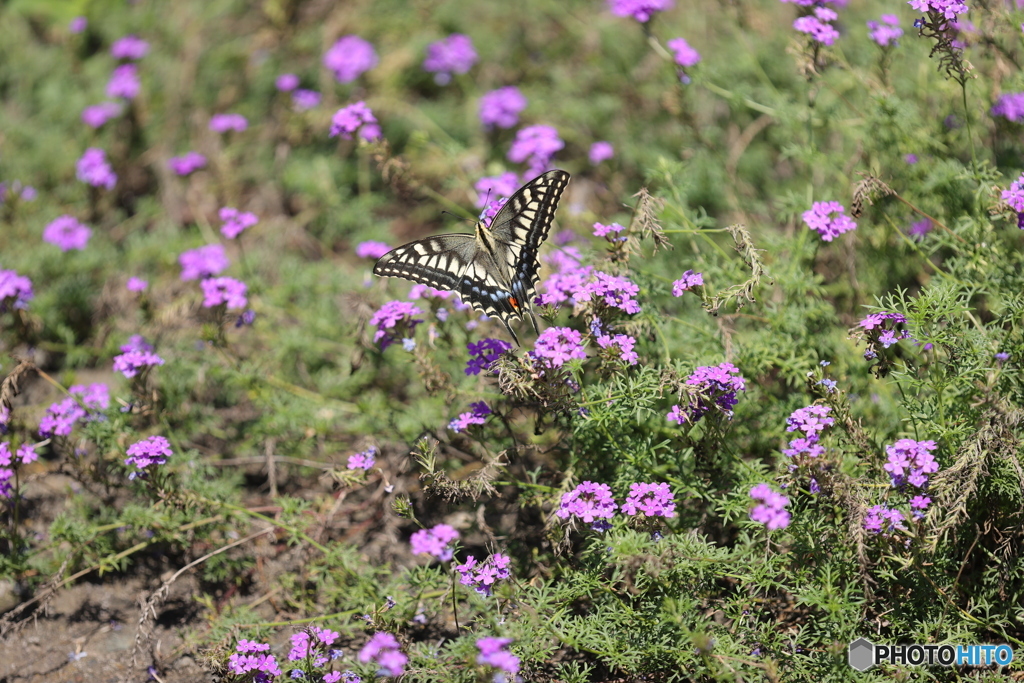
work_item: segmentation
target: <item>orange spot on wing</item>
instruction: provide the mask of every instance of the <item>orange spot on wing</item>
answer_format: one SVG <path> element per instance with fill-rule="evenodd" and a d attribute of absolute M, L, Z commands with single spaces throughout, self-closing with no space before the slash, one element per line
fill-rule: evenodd
<path fill-rule="evenodd" d="M 509 301 L 512 307 L 517 311 L 520 307 L 518 300 L 514 297 L 509 297 Z"/>

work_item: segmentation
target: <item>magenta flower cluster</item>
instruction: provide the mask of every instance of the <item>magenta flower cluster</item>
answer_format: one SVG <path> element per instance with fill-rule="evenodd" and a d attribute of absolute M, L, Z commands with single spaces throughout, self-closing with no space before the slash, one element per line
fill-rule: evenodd
<path fill-rule="evenodd" d="M 908 320 L 900 313 L 878 312 L 867 316 L 859 322 L 858 326 L 868 332 L 869 347 L 865 352 L 864 357 L 869 360 L 877 357 L 877 345 L 881 344 L 884 348 L 888 348 L 899 341 L 912 338 L 909 331 L 896 329 L 896 325 L 905 324 Z"/>
<path fill-rule="evenodd" d="M 374 662 L 379 668 L 378 674 L 388 676 L 401 676 L 404 672 L 404 668 L 408 661 L 408 657 L 401 652 L 399 644 L 394 635 L 384 632 L 376 632 L 360 651 L 357 658 L 362 663 Z"/>
<path fill-rule="evenodd" d="M 559 509 L 554 513 L 563 520 L 575 517 L 590 525 L 597 530 L 605 530 L 609 527 L 607 520 L 613 517 L 618 506 L 614 499 L 611 489 L 607 484 L 584 481 L 571 491 L 564 493 L 561 499 Z"/>
<path fill-rule="evenodd" d="M 597 141 L 591 144 L 588 154 L 588 159 L 591 164 L 596 166 L 602 162 L 610 159 L 615 156 L 614 146 L 609 141 Z"/>
<path fill-rule="evenodd" d="M 375 457 L 379 454 L 379 450 L 374 446 L 372 446 L 365 451 L 350 455 L 347 461 L 347 468 L 351 470 L 359 469 L 368 470 L 372 468 L 375 464 Z"/>
<path fill-rule="evenodd" d="M 578 331 L 565 327 L 549 327 L 540 334 L 535 343 L 534 350 L 529 353 L 532 358 L 544 360 L 549 367 L 560 367 L 570 360 L 587 358 L 582 334 Z"/>
<path fill-rule="evenodd" d="M 355 249 L 355 255 L 360 258 L 367 258 L 378 259 L 391 250 L 391 248 L 387 243 L 376 241 L 366 241 L 358 244 Z"/>
<path fill-rule="evenodd" d="M 679 405 L 674 405 L 667 417 L 678 424 L 695 422 L 712 409 L 716 409 L 731 419 L 734 407 L 738 402 L 737 392 L 745 391 L 745 379 L 740 375 L 737 367 L 729 363 L 722 363 L 717 366 L 700 366 L 686 379 L 686 384 L 697 388 L 707 399 L 695 399 L 685 410 Z"/>
<path fill-rule="evenodd" d="M 488 129 L 495 127 L 506 129 L 514 127 L 518 122 L 520 113 L 526 108 L 528 103 L 527 99 L 516 86 L 506 86 L 486 93 L 481 97 L 479 111 L 480 120 L 483 126 Z"/>
<path fill-rule="evenodd" d="M 107 386 L 101 382 L 88 385 L 73 385 L 68 389 L 69 397 L 50 405 L 41 421 L 38 432 L 42 438 L 70 435 L 75 424 L 82 420 L 99 419 L 98 413 L 109 408 L 110 400 Z"/>
<path fill-rule="evenodd" d="M 21 309 L 27 308 L 29 302 L 34 296 L 32 282 L 28 277 L 19 275 L 15 270 L 0 270 L 0 312 L 4 312 L 10 308 Z"/>
<path fill-rule="evenodd" d="M 359 136 L 365 140 L 371 141 L 377 139 L 381 136 L 381 130 L 374 115 L 368 106 L 362 100 L 338 110 L 333 117 L 329 137 L 334 137 L 339 135 L 344 139 L 352 139 L 352 135 L 358 132 Z"/>
<path fill-rule="evenodd" d="M 1012 122 L 1018 122 L 1024 120 L 1024 92 L 1018 92 L 1016 93 L 1008 93 L 1001 95 L 991 109 L 990 114 L 994 117 L 1001 116 Z"/>
<path fill-rule="evenodd" d="M 76 164 L 76 177 L 81 181 L 95 187 L 102 187 L 109 190 L 113 188 L 117 181 L 117 177 L 107 160 L 104 150 L 97 148 L 87 148 Z"/>
<path fill-rule="evenodd" d="M 507 155 L 509 160 L 515 163 L 527 163 L 529 167 L 525 177 L 532 178 L 538 176 L 550 169 L 552 160 L 556 152 L 565 147 L 555 128 L 544 125 L 535 125 L 523 128 L 518 131 Z"/>
<path fill-rule="evenodd" d="M 615 223 L 609 225 L 605 225 L 600 223 L 595 223 L 593 227 L 593 235 L 597 237 L 603 237 L 608 241 L 614 243 L 625 241 L 627 238 L 623 236 L 621 237 L 618 235 L 625 230 L 625 226 Z"/>
<path fill-rule="evenodd" d="M 242 212 L 232 207 L 224 207 L 219 210 L 219 217 L 224 223 L 220 230 L 221 234 L 228 239 L 233 239 L 239 235 L 245 230 L 256 225 L 259 221 L 258 217 L 254 214 L 250 212 Z"/>
<path fill-rule="evenodd" d="M 496 581 L 509 579 L 511 575 L 510 568 L 510 557 L 496 552 L 481 563 L 472 555 L 468 555 L 465 563 L 455 566 L 460 575 L 460 584 L 472 587 L 478 594 L 489 597 L 493 591 L 493 587 Z"/>
<path fill-rule="evenodd" d="M 824 45 L 832 45 L 838 39 L 840 34 L 830 22 L 834 21 L 839 17 L 833 9 L 818 6 L 814 8 L 812 14 L 799 17 L 793 22 L 793 28 L 799 32 L 808 34 L 812 40 Z"/>
<path fill-rule="evenodd" d="M 919 489 L 926 489 L 929 475 L 938 471 L 938 464 L 931 452 L 937 448 L 936 442 L 931 440 L 917 441 L 910 439 L 901 439 L 885 449 L 889 460 L 883 467 L 891 476 L 893 487 L 902 488 L 908 484 Z"/>
<path fill-rule="evenodd" d="M 480 178 L 474 185 L 477 195 L 476 206 L 481 207 L 494 204 L 499 199 L 511 197 L 520 186 L 519 176 L 514 172 L 507 172 L 497 176 L 488 176 Z"/>
<path fill-rule="evenodd" d="M 428 554 L 442 561 L 450 561 L 453 556 L 453 549 L 452 545 L 460 536 L 459 532 L 448 524 L 439 524 L 429 529 L 422 529 L 414 532 L 410 538 L 411 552 L 415 555 Z"/>
<path fill-rule="evenodd" d="M 227 268 L 231 264 L 221 244 L 211 244 L 191 250 L 180 253 L 178 260 L 182 270 L 180 277 L 181 281 L 187 281 L 215 276 Z"/>
<path fill-rule="evenodd" d="M 949 20 L 954 20 L 958 15 L 968 12 L 968 7 L 965 3 L 958 0 L 909 0 L 908 4 L 915 10 L 923 12 L 934 12 Z"/>
<path fill-rule="evenodd" d="M 92 233 L 91 229 L 86 226 L 70 215 L 62 215 L 51 222 L 45 227 L 42 236 L 43 241 L 54 245 L 64 251 L 85 249 Z"/>
<path fill-rule="evenodd" d="M 115 68 L 107 84 L 106 91 L 106 95 L 111 98 L 122 98 L 127 100 L 131 100 L 138 96 L 141 89 L 141 83 L 139 79 L 137 66 L 133 64 L 124 64 Z"/>
<path fill-rule="evenodd" d="M 415 327 L 424 321 L 413 316 L 422 315 L 422 310 L 411 302 L 392 301 L 386 303 L 371 317 L 370 324 L 378 328 L 374 336 L 374 342 L 380 344 L 382 350 L 403 339 L 411 339 L 414 333 Z"/>
<path fill-rule="evenodd" d="M 465 431 L 472 425 L 481 425 L 486 423 L 486 416 L 493 412 L 490 408 L 484 401 L 470 403 L 471 411 L 461 413 L 458 417 L 450 422 L 448 428 L 457 433 Z"/>
<path fill-rule="evenodd" d="M 678 67 L 678 75 L 682 83 L 688 84 L 692 81 L 685 70 L 697 64 L 701 61 L 701 54 L 695 49 L 683 38 L 678 37 L 667 41 L 667 47 L 674 52 L 673 57 L 675 62 Z"/>
<path fill-rule="evenodd" d="M 31 463 L 38 459 L 35 449 L 36 445 L 27 443 L 21 445 L 15 453 L 11 452 L 9 443 L 4 442 L 0 444 L 0 496 L 9 498 L 14 494 L 14 489 L 10 482 L 15 476 L 15 468 L 19 465 Z"/>
<path fill-rule="evenodd" d="M 692 290 L 695 287 L 704 285 L 703 277 L 702 273 L 696 273 L 692 270 L 687 270 L 680 279 L 673 282 L 672 295 L 679 298 L 684 292 Z"/>
<path fill-rule="evenodd" d="M 246 130 L 248 126 L 248 120 L 243 116 L 236 113 L 220 113 L 212 116 L 209 122 L 209 129 L 214 132 L 221 133 L 232 131 L 240 132 Z"/>
<path fill-rule="evenodd" d="M 378 65 L 378 58 L 372 44 L 355 35 L 348 35 L 341 38 L 332 45 L 324 55 L 323 63 L 326 68 L 334 73 L 336 80 L 341 83 L 347 83 L 353 81 L 363 73 Z"/>
<path fill-rule="evenodd" d="M 880 22 L 872 21 L 868 21 L 867 24 L 870 39 L 882 47 L 894 46 L 898 43 L 898 39 L 904 34 L 903 30 L 899 27 L 900 21 L 898 16 L 891 14 L 882 14 Z"/>
<path fill-rule="evenodd" d="M 791 515 L 785 508 L 790 502 L 788 498 L 772 490 L 768 484 L 763 483 L 753 486 L 749 493 L 750 497 L 759 503 L 750 510 L 750 517 L 753 521 L 764 524 L 768 530 L 775 530 L 787 527 L 791 519 Z"/>
<path fill-rule="evenodd" d="M 227 310 L 244 309 L 248 303 L 246 295 L 247 287 L 245 283 L 229 277 L 211 277 L 202 280 L 200 284 L 204 295 L 203 306 L 209 308 L 224 305 Z"/>
<path fill-rule="evenodd" d="M 325 650 L 340 637 L 339 633 L 321 627 L 313 626 L 308 631 L 304 631 L 294 634 L 290 637 L 291 647 L 288 656 L 289 661 L 297 661 L 309 658 L 314 667 L 321 667 L 329 661 L 329 657 Z"/>
<path fill-rule="evenodd" d="M 672 8 L 675 0 L 608 0 L 608 6 L 613 15 L 624 17 L 631 17 L 637 21 L 643 23 L 649 22 L 655 13 L 666 11 Z"/>
<path fill-rule="evenodd" d="M 511 344 L 502 340 L 493 338 L 485 338 L 478 342 L 469 342 L 466 347 L 470 355 L 465 371 L 465 375 L 478 375 L 482 372 L 490 372 L 493 365 L 502 355 L 512 349 Z"/>
<path fill-rule="evenodd" d="M 128 447 L 127 452 L 128 457 L 124 461 L 125 466 L 132 466 L 138 469 L 129 474 L 129 480 L 134 479 L 138 476 L 144 476 L 147 468 L 152 465 L 161 465 L 166 463 L 167 458 L 174 455 L 169 442 L 164 436 L 151 436 Z"/>
<path fill-rule="evenodd" d="M 636 515 L 641 513 L 646 517 L 661 517 L 670 518 L 675 517 L 675 504 L 673 496 L 668 484 L 664 482 L 660 483 L 631 483 L 628 496 L 621 509 L 626 515 Z"/>
<path fill-rule="evenodd" d="M 147 55 L 149 51 L 149 43 L 146 41 L 134 35 L 127 35 L 117 40 L 111 45 L 110 52 L 112 56 L 116 59 L 136 60 L 141 59 Z"/>
<path fill-rule="evenodd" d="M 803 220 L 809 228 L 818 232 L 824 241 L 829 242 L 840 235 L 857 228 L 856 223 L 852 218 L 845 215 L 845 208 L 837 202 L 833 201 L 826 202 L 814 202 L 811 209 L 805 211 L 802 215 Z"/>
<path fill-rule="evenodd" d="M 470 70 L 477 60 L 478 56 L 469 36 L 462 34 L 453 34 L 444 39 L 430 44 L 427 49 L 427 54 L 422 66 L 427 72 L 434 73 L 434 81 L 440 85 L 445 85 L 449 83 L 453 74 L 465 74 Z"/>
<path fill-rule="evenodd" d="M 207 159 L 203 154 L 193 151 L 189 151 L 183 155 L 169 159 L 167 163 L 169 168 L 176 174 L 180 176 L 186 176 L 200 169 L 204 168 L 207 164 Z"/>
<path fill-rule="evenodd" d="M 242 639 L 240 639 L 236 647 L 237 652 L 230 656 L 228 664 L 229 671 L 237 676 L 252 675 L 254 681 L 270 681 L 272 676 L 281 676 L 282 672 L 274 656 L 266 653 L 270 648 L 270 644 L 262 644 Z"/>
<path fill-rule="evenodd" d="M 905 516 L 899 510 L 882 505 L 873 505 L 868 511 L 863 522 L 863 526 L 866 531 L 887 536 L 894 535 L 896 531 L 906 529 L 904 524 Z"/>
<path fill-rule="evenodd" d="M 150 351 L 136 350 L 132 350 L 113 357 L 113 370 L 116 372 L 121 372 L 123 376 L 130 379 L 136 376 L 141 372 L 153 366 L 164 365 L 164 359 Z"/>
<path fill-rule="evenodd" d="M 88 106 L 82 111 L 81 118 L 84 123 L 92 128 L 96 129 L 101 127 L 109 120 L 120 115 L 123 110 L 122 104 L 110 101 Z"/>
<path fill-rule="evenodd" d="M 520 659 L 509 652 L 506 648 L 513 642 L 511 638 L 485 637 L 477 640 L 476 645 L 479 651 L 476 662 L 480 664 L 494 668 L 499 672 L 494 675 L 494 683 L 502 683 L 519 680 L 517 675 L 520 664 Z"/>
<path fill-rule="evenodd" d="M 599 347 L 609 351 L 623 362 L 629 365 L 637 365 L 639 358 L 638 354 L 634 350 L 636 343 L 636 339 L 631 336 L 623 334 L 616 334 L 613 336 L 609 334 L 602 334 L 597 337 L 596 341 Z"/>
<path fill-rule="evenodd" d="M 1017 212 L 1019 217 L 1018 226 L 1024 228 L 1021 224 L 1020 217 L 1024 216 L 1024 174 L 1022 174 L 1016 180 L 1012 182 L 1009 189 L 1002 191 L 1001 196 L 1002 200 L 1008 204 L 1013 210 Z"/>

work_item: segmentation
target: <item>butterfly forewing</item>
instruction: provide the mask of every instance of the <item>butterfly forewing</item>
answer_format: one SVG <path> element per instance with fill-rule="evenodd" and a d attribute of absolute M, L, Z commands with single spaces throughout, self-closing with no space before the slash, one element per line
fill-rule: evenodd
<path fill-rule="evenodd" d="M 549 232 L 559 198 L 569 179 L 569 173 L 555 169 L 543 174 L 522 187 L 503 205 L 489 227 L 477 226 L 484 236 L 460 234 L 431 237 L 398 247 L 380 258 L 374 268 L 374 273 L 382 276 L 399 277 L 440 289 L 458 292 L 464 302 L 487 315 L 499 318 L 518 345 L 518 340 L 510 325 L 512 317 L 522 319 L 524 311 L 529 311 L 538 277 L 538 249 Z"/>

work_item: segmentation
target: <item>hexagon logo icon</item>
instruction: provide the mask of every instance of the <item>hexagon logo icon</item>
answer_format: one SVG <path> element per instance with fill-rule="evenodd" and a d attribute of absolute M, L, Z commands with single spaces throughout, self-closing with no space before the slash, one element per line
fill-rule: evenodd
<path fill-rule="evenodd" d="M 859 638 L 848 645 L 848 663 L 854 669 L 862 672 L 874 667 L 874 644 L 864 638 Z"/>

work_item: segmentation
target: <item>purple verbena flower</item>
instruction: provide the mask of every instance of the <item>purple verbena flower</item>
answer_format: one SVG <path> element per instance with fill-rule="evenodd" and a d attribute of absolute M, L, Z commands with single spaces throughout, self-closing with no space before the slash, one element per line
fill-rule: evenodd
<path fill-rule="evenodd" d="M 307 89 L 296 89 L 292 94 L 292 103 L 295 110 L 300 112 L 307 111 L 316 107 L 319 105 L 322 97 L 320 93 L 316 91 Z"/>
<path fill-rule="evenodd" d="M 495 127 L 506 129 L 514 127 L 518 122 L 520 113 L 527 107 L 528 101 L 518 88 L 514 86 L 506 86 L 486 93 L 480 98 L 479 114 L 482 125 L 488 129 Z"/>
<path fill-rule="evenodd" d="M 595 166 L 606 160 L 612 159 L 615 155 L 614 147 L 610 142 L 604 141 L 595 141 L 591 146 L 589 150 L 588 157 L 590 163 Z"/>
<path fill-rule="evenodd" d="M 194 151 L 189 151 L 185 154 L 178 157 L 173 157 L 168 160 L 168 167 L 175 173 L 180 176 L 186 176 L 206 166 L 207 164 L 207 158 L 203 155 Z"/>
<path fill-rule="evenodd" d="M 453 553 L 452 543 L 460 537 L 460 533 L 448 524 L 439 524 L 429 529 L 421 529 L 411 535 L 410 540 L 411 552 L 415 555 L 428 554 L 442 561 L 448 561 L 452 559 Z"/>
<path fill-rule="evenodd" d="M 119 97 L 130 100 L 135 98 L 139 93 L 141 89 L 141 85 L 138 75 L 137 65 L 132 64 L 124 64 L 115 68 L 111 75 L 106 88 L 106 93 L 108 97 L 115 98 Z"/>
<path fill-rule="evenodd" d="M 842 234 L 856 228 L 856 222 L 844 214 L 845 208 L 837 202 L 833 201 L 826 202 L 814 202 L 811 209 L 802 214 L 803 219 L 810 229 L 817 231 L 824 241 L 830 241 Z"/>
<path fill-rule="evenodd" d="M 608 6 L 613 15 L 624 17 L 631 17 L 641 23 L 648 23 L 655 13 L 665 11 L 672 8 L 675 0 L 608 0 Z"/>
<path fill-rule="evenodd" d="M 27 308 L 29 302 L 34 296 L 32 282 L 28 277 L 19 275 L 15 270 L 0 270 L 0 314 L 10 308 L 23 309 Z"/>
<path fill-rule="evenodd" d="M 571 491 L 563 493 L 559 508 L 555 514 L 562 519 L 568 519 L 572 517 L 579 517 L 584 523 L 592 524 L 600 520 L 607 520 L 613 517 L 618 507 L 614 500 L 610 487 L 606 484 L 584 481 Z"/>
<path fill-rule="evenodd" d="M 219 113 L 212 116 L 209 122 L 209 129 L 214 132 L 223 133 L 230 131 L 235 131 L 240 132 L 246 130 L 248 126 L 248 120 L 243 116 L 236 113 Z"/>
<path fill-rule="evenodd" d="M 88 148 L 76 163 L 76 177 L 81 181 L 95 187 L 103 187 L 109 190 L 115 186 L 118 176 L 113 171 L 106 158 L 104 150 L 99 148 Z"/>
<path fill-rule="evenodd" d="M 839 36 L 839 32 L 828 22 L 836 19 L 837 15 L 833 10 L 823 7 L 815 7 L 812 15 L 803 16 L 796 19 L 793 24 L 793 28 L 799 32 L 808 34 L 814 41 L 826 45 L 832 45 Z"/>
<path fill-rule="evenodd" d="M 676 297 L 682 296 L 684 292 L 689 291 L 695 287 L 704 285 L 703 277 L 702 273 L 696 273 L 692 270 L 687 270 L 680 279 L 673 282 L 672 294 Z"/>
<path fill-rule="evenodd" d="M 681 67 L 686 68 L 694 66 L 701 61 L 701 56 L 699 52 L 691 46 L 685 39 L 679 37 L 667 41 L 667 47 L 674 52 L 674 62 Z"/>
<path fill-rule="evenodd" d="M 223 236 L 228 239 L 233 239 L 239 235 L 248 228 L 256 225 L 259 221 L 258 217 L 254 214 L 250 212 L 241 212 L 232 207 L 224 207 L 219 210 L 219 216 L 221 220 L 225 222 L 220 231 Z"/>
<path fill-rule="evenodd" d="M 134 35 L 128 35 L 119 39 L 112 44 L 110 50 L 112 56 L 116 59 L 122 59 L 137 60 L 142 58 L 148 54 L 149 48 L 148 42 Z"/>
<path fill-rule="evenodd" d="M 908 4 L 916 10 L 923 12 L 935 12 L 941 15 L 948 20 L 953 20 L 959 15 L 968 11 L 968 6 L 964 3 L 957 0 L 909 0 Z"/>
<path fill-rule="evenodd" d="M 423 63 L 424 70 L 435 74 L 434 79 L 439 85 L 445 85 L 450 82 L 452 74 L 466 74 L 477 60 L 478 56 L 469 36 L 462 34 L 453 34 L 444 39 L 430 44 L 427 49 L 427 55 Z"/>
<path fill-rule="evenodd" d="M 174 455 L 169 442 L 164 436 L 151 436 L 128 447 L 127 452 L 128 457 L 124 461 L 125 466 L 135 466 L 139 471 L 129 473 L 129 479 L 133 479 L 142 474 L 145 469 L 151 465 L 161 465 L 166 463 L 167 458 Z"/>
<path fill-rule="evenodd" d="M 241 309 L 246 307 L 248 301 L 246 295 L 247 287 L 245 283 L 229 277 L 210 277 L 202 280 L 200 284 L 204 295 L 203 307 L 210 308 L 224 304 L 227 310 Z"/>
<path fill-rule="evenodd" d="M 900 21 L 898 16 L 891 14 L 883 14 L 881 17 L 881 22 L 872 21 L 868 21 L 867 24 L 870 39 L 882 47 L 894 46 L 898 44 L 898 40 L 903 34 L 903 30 L 899 27 Z"/>
<path fill-rule="evenodd" d="M 72 19 L 69 25 L 69 32 L 73 34 L 78 34 L 83 32 L 87 28 L 88 24 L 86 17 L 82 16 L 77 16 Z"/>
<path fill-rule="evenodd" d="M 938 471 L 938 464 L 931 452 L 938 447 L 933 440 L 917 441 L 910 439 L 901 439 L 886 448 L 888 461 L 883 467 L 891 476 L 893 486 L 901 488 L 908 484 L 920 489 L 924 488 L 927 484 L 929 475 Z"/>
<path fill-rule="evenodd" d="M 379 259 L 392 249 L 387 243 L 376 241 L 366 241 L 360 243 L 356 246 L 355 253 L 358 258 L 366 258 Z"/>
<path fill-rule="evenodd" d="M 152 366 L 164 364 L 164 360 L 159 356 L 154 353 L 147 351 L 131 351 L 115 356 L 113 360 L 113 371 L 120 372 L 127 378 L 135 377 L 139 372 Z"/>
<path fill-rule="evenodd" d="M 498 670 L 493 681 L 503 683 L 510 680 L 519 680 L 517 675 L 520 665 L 520 659 L 509 652 L 506 648 L 513 642 L 511 638 L 484 637 L 477 640 L 476 645 L 479 650 L 476 662 Z"/>
<path fill-rule="evenodd" d="M 749 493 L 750 497 L 759 503 L 750 512 L 751 520 L 764 524 L 768 530 L 775 530 L 787 527 L 791 518 L 790 513 L 784 508 L 790 503 L 788 498 L 772 490 L 768 484 L 763 483 L 752 487 Z"/>
<path fill-rule="evenodd" d="M 477 193 L 476 206 L 486 208 L 481 215 L 481 219 L 487 226 L 504 204 L 508 197 L 512 196 L 520 185 L 518 174 L 511 172 L 507 172 L 498 176 L 483 177 L 475 183 L 474 188 Z"/>
<path fill-rule="evenodd" d="M 1024 92 L 1008 93 L 1001 95 L 991 109 L 990 114 L 994 117 L 1001 116 L 1012 122 L 1018 122 L 1024 119 Z"/>
<path fill-rule="evenodd" d="M 608 241 L 615 242 L 626 238 L 621 238 L 617 237 L 618 234 L 625 230 L 625 226 L 617 223 L 613 223 L 609 225 L 605 225 L 600 223 L 595 223 L 593 227 L 593 235 L 597 237 L 605 237 Z"/>
<path fill-rule="evenodd" d="M 278 91 L 285 92 L 289 92 L 294 90 L 300 85 L 300 80 L 297 75 L 290 73 L 286 73 L 278 76 L 275 81 L 275 86 Z"/>
<path fill-rule="evenodd" d="M 1019 213 L 1024 213 L 1024 174 L 1021 174 L 1016 180 L 1012 182 L 1009 189 L 1002 191 L 1001 196 L 1002 200 L 1008 204 L 1012 209 Z"/>
<path fill-rule="evenodd" d="M 110 119 L 120 115 L 122 112 L 122 106 L 115 102 L 107 102 L 89 106 L 82 110 L 81 120 L 87 125 L 94 129 L 100 128 Z"/>
<path fill-rule="evenodd" d="M 374 343 L 380 343 L 382 350 L 403 338 L 411 337 L 416 326 L 424 321 L 413 317 L 422 314 L 422 310 L 413 304 L 408 302 L 392 301 L 385 304 L 371 317 L 370 324 L 378 328 L 374 336 Z M 402 337 L 396 336 L 401 333 Z"/>
<path fill-rule="evenodd" d="M 782 450 L 783 454 L 792 458 L 798 458 L 805 455 L 808 458 L 817 458 L 821 456 L 825 453 L 825 448 L 818 443 L 819 435 L 816 433 L 812 435 L 791 440 L 788 448 Z"/>
<path fill-rule="evenodd" d="M 555 153 L 564 147 L 564 143 L 559 137 L 556 129 L 552 127 L 543 125 L 534 125 L 522 129 L 518 131 L 507 156 L 509 160 L 515 163 L 528 162 L 529 168 L 528 175 L 534 177 L 546 171 Z"/>
<path fill-rule="evenodd" d="M 484 401 L 470 403 L 471 411 L 462 413 L 455 419 L 450 422 L 448 428 L 457 433 L 465 431 L 472 425 L 476 424 L 481 425 L 486 423 L 486 416 L 493 412 L 490 408 Z"/>
<path fill-rule="evenodd" d="M 621 334 L 611 335 L 605 334 L 597 337 L 596 341 L 599 347 L 610 350 L 617 353 L 619 358 L 625 363 L 629 365 L 637 365 L 639 357 L 637 353 L 633 350 L 637 340 L 632 336 Z"/>
<path fill-rule="evenodd" d="M 590 279 L 581 287 L 573 292 L 573 299 L 577 302 L 587 301 L 594 297 L 609 308 L 617 308 L 629 314 L 635 314 L 641 311 L 640 305 L 634 298 L 639 291 L 639 286 L 624 277 L 611 275 L 600 271 L 594 271 Z"/>
<path fill-rule="evenodd" d="M 338 110 L 333 117 L 329 137 L 334 137 L 340 135 L 344 139 L 351 139 L 353 134 L 358 131 L 360 137 L 369 141 L 377 139 L 381 136 L 381 130 L 374 115 L 368 106 L 362 100 L 353 104 Z"/>
<path fill-rule="evenodd" d="M 334 73 L 336 79 L 341 83 L 347 83 L 353 81 L 363 73 L 378 65 L 378 58 L 372 44 L 355 35 L 347 35 L 336 41 L 323 57 L 323 65 Z"/>
<path fill-rule="evenodd" d="M 907 228 L 907 234 L 916 241 L 921 241 L 934 228 L 930 219 L 923 219 L 922 220 L 914 222 Z"/>
<path fill-rule="evenodd" d="M 390 676 L 401 676 L 404 672 L 404 667 L 408 660 L 407 656 L 400 651 L 398 641 L 392 634 L 384 632 L 378 632 L 363 646 L 358 655 L 358 660 L 364 664 L 373 661 L 380 667 L 380 674 Z"/>
<path fill-rule="evenodd" d="M 904 522 L 905 518 L 903 514 L 897 510 L 889 508 L 883 505 L 877 505 L 870 507 L 864 519 L 863 526 L 865 530 L 876 534 L 891 535 L 898 530 L 905 530 Z"/>
<path fill-rule="evenodd" d="M 375 457 L 379 452 L 375 446 L 372 446 L 365 451 L 350 455 L 347 461 L 347 468 L 351 470 L 357 469 L 368 470 L 372 468 L 375 464 Z"/>
<path fill-rule="evenodd" d="M 531 357 L 542 359 L 551 367 L 560 367 L 566 362 L 573 359 L 587 359 L 582 334 L 578 331 L 565 327 L 550 327 L 540 334 L 536 340 L 534 350 L 530 352 Z"/>
<path fill-rule="evenodd" d="M 675 517 L 675 504 L 672 493 L 667 483 L 632 483 L 630 487 L 630 491 L 626 500 L 622 506 L 622 513 L 629 515 L 636 515 L 642 512 L 645 517 L 651 517 L 658 516 L 668 518 Z"/>
<path fill-rule="evenodd" d="M 808 438 L 818 438 L 825 428 L 834 424 L 834 418 L 828 416 L 831 411 L 829 406 L 817 404 L 795 410 L 787 419 L 787 432 L 800 431 Z"/>
<path fill-rule="evenodd" d="M 486 338 L 478 342 L 471 342 L 466 345 L 470 356 L 465 372 L 466 375 L 478 375 L 482 371 L 490 371 L 494 363 L 505 353 L 512 349 L 512 345 L 502 340 L 493 338 Z"/>
<path fill-rule="evenodd" d="M 182 270 L 180 277 L 182 281 L 186 281 L 216 276 L 228 267 L 230 263 L 223 246 L 219 244 L 212 244 L 183 252 L 179 256 L 178 260 Z"/>
<path fill-rule="evenodd" d="M 57 246 L 64 252 L 71 250 L 84 250 L 92 233 L 91 229 L 79 222 L 71 215 L 62 215 L 51 222 L 45 227 L 42 236 L 43 241 Z"/>
<path fill-rule="evenodd" d="M 508 580 L 512 574 L 509 569 L 510 559 L 508 555 L 496 553 L 480 564 L 472 554 L 468 556 L 466 562 L 455 567 L 460 574 L 460 584 L 470 586 L 478 593 L 485 596 L 490 596 L 493 591 L 493 585 L 498 580 Z"/>

